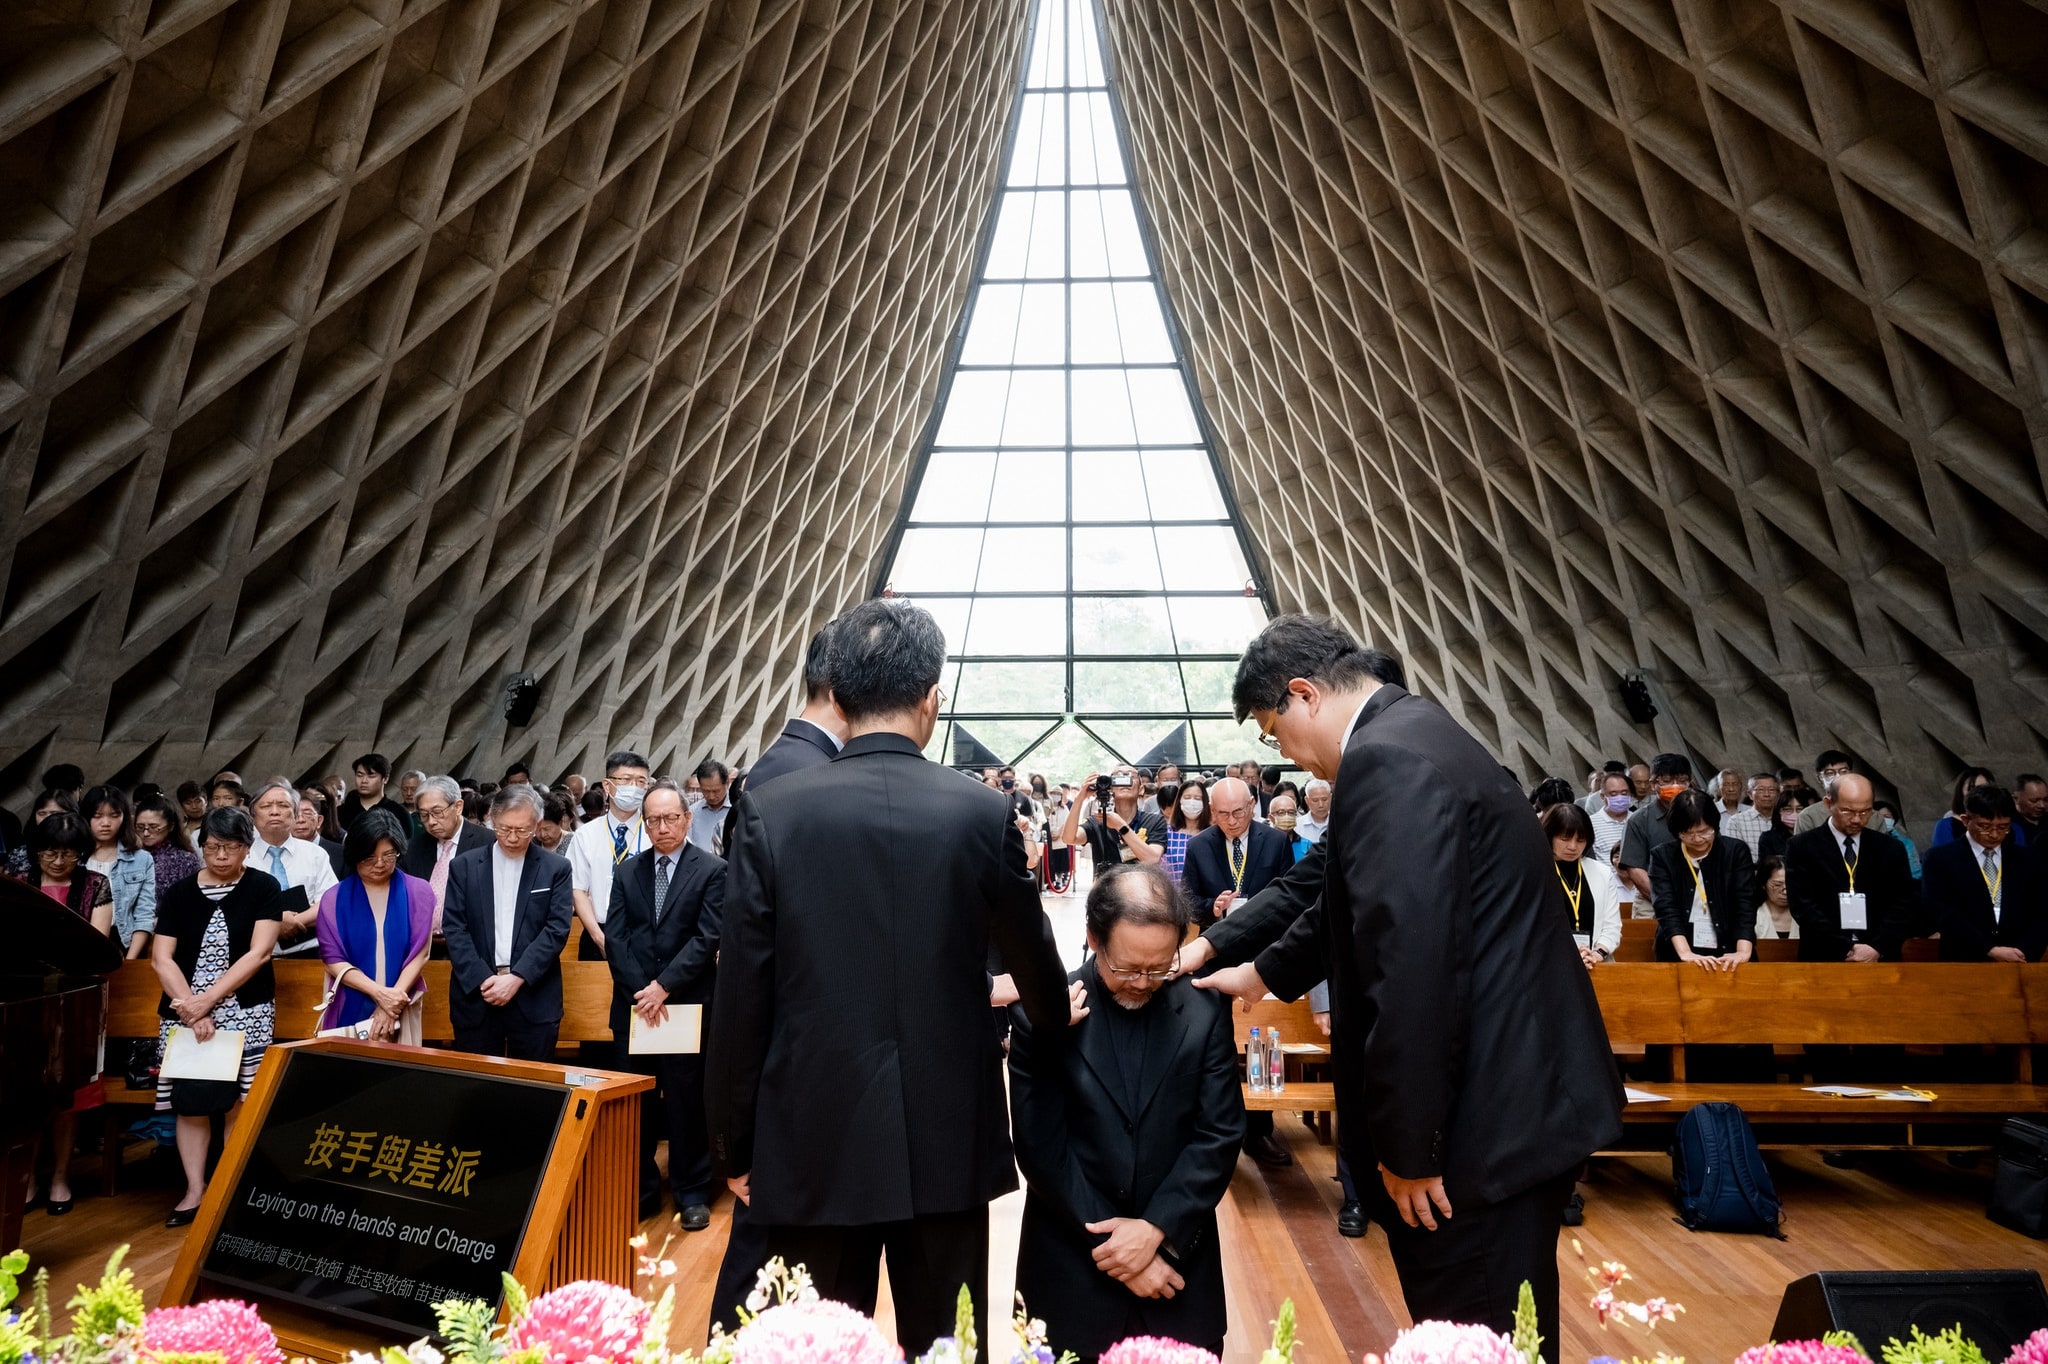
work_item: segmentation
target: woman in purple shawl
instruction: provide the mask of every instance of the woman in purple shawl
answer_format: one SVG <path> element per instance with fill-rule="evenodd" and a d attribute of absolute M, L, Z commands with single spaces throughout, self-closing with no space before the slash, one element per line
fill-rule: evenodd
<path fill-rule="evenodd" d="M 386 811 L 369 811 L 350 828 L 343 844 L 343 865 L 353 872 L 321 897 L 316 918 L 316 936 L 332 981 L 319 1029 L 363 1028 L 370 1039 L 419 1044 L 423 970 L 429 955 L 435 900 L 430 883 L 398 871 L 396 863 L 407 838 L 397 819 Z"/>

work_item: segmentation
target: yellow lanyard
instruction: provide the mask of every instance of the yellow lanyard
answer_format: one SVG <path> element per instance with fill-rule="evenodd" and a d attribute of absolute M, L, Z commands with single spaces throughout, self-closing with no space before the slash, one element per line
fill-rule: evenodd
<path fill-rule="evenodd" d="M 1248 853 L 1243 850 L 1239 841 L 1233 840 L 1229 858 L 1234 884 L 1234 889 L 1241 890 L 1243 876 L 1248 858 Z"/>
<path fill-rule="evenodd" d="M 1695 883 L 1699 903 L 1711 918 L 1711 909 L 1704 891 L 1704 887 L 1697 868 L 1697 864 L 1692 860 L 1688 854 L 1682 854 Z"/>
<path fill-rule="evenodd" d="M 1849 878 L 1849 893 L 1855 894 L 1855 877 L 1856 869 L 1860 862 L 1860 855 L 1854 860 L 1849 860 L 1846 856 L 1844 864 Z"/>
<path fill-rule="evenodd" d="M 1554 870 L 1565 892 L 1571 909 L 1573 922 L 1575 928 L 1581 924 L 1580 907 L 1584 892 L 1584 874 L 1582 868 L 1578 868 L 1578 889 L 1574 890 L 1572 886 L 1564 881 L 1561 870 L 1554 865 Z"/>
<path fill-rule="evenodd" d="M 614 840 L 613 849 L 614 866 L 620 866 L 639 849 L 639 842 L 641 831 L 640 818 L 637 813 L 628 828 L 631 832 L 623 848 Z"/>

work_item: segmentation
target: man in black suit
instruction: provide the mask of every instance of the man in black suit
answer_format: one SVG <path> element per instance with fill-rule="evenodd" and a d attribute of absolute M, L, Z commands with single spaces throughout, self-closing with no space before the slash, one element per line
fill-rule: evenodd
<path fill-rule="evenodd" d="M 1045 1044 L 1026 1019 L 1014 1019 L 1009 1057 L 1015 1150 L 1028 1187 L 1015 1278 L 1024 1301 L 1047 1321 L 1049 1338 L 1091 1364 L 1107 1346 L 1133 1336 L 1159 1336 L 1188 1342 L 1221 1356 L 1227 1321 L 1215 1208 L 1228 1189 L 1244 1127 L 1237 1050 L 1227 1000 L 1196 992 L 1174 969 L 1190 911 L 1166 876 L 1136 863 L 1110 868 L 1095 880 L 1085 908 L 1091 959 L 1069 977 L 1086 991 L 1088 1017 Z"/>
<path fill-rule="evenodd" d="M 677 786 L 664 780 L 649 789 L 640 814 L 651 846 L 624 863 L 612 879 L 605 952 L 614 982 L 610 1024 L 615 1041 L 617 1069 L 655 1076 L 658 1086 L 642 1109 L 640 1209 L 643 1220 L 659 1209 L 660 1173 L 653 1156 L 658 1132 L 666 1132 L 669 1145 L 669 1179 L 683 1229 L 696 1232 L 708 1228 L 712 1173 L 705 1131 L 702 1052 L 635 1055 L 631 1049 L 631 1019 L 636 1013 L 648 1026 L 664 1022 L 671 1008 L 690 1005 L 708 1007 L 712 999 L 727 871 L 723 861 L 686 842 L 690 813 Z"/>
<path fill-rule="evenodd" d="M 1811 962 L 1868 962 L 1900 959 L 1902 942 L 1914 928 L 1918 904 L 1904 845 L 1889 835 L 1866 830 L 1873 808 L 1874 792 L 1868 778 L 1853 773 L 1837 777 L 1829 821 L 1791 839 L 1785 861 L 1787 894 L 1800 931 L 1800 960 Z"/>
<path fill-rule="evenodd" d="M 828 668 L 852 737 L 834 762 L 783 776 L 749 793 L 737 807 L 706 1085 L 714 1156 L 767 1232 L 771 1254 L 808 1266 L 821 1294 L 868 1312 L 875 1304 L 880 1259 L 887 1254 L 899 1338 L 912 1352 L 951 1332 L 957 1291 L 985 1284 L 989 1200 L 1016 1187 L 998 1045 L 989 1026 L 988 946 L 995 941 L 1034 1026 L 1054 1030 L 1069 1016 L 1064 970 L 1006 797 L 922 758 L 940 710 L 945 639 L 929 613 L 905 601 L 878 598 L 851 609 L 834 628 Z"/>
<path fill-rule="evenodd" d="M 1981 784 L 1967 793 L 1962 821 L 1968 836 L 1933 848 L 1923 857 L 1922 876 L 1925 916 L 1940 933 L 1940 960 L 1956 962 L 2035 962 L 2048 947 L 2048 887 L 2037 848 L 2019 845 L 2009 837 L 2016 815 L 2016 801 L 2001 787 Z"/>
<path fill-rule="evenodd" d="M 457 855 L 447 868 L 448 901 L 444 921 L 451 970 L 449 1009 L 457 1050 L 529 1060 L 552 1060 L 563 1011 L 559 962 L 573 912 L 568 860 L 532 844 L 534 830 L 544 812 L 543 801 L 530 785 L 501 788 L 491 799 L 489 813 L 495 833 L 493 845 Z"/>
<path fill-rule="evenodd" d="M 1239 778 L 1225 778 L 1209 789 L 1212 825 L 1188 841 L 1181 883 L 1193 905 L 1197 921 L 1205 925 L 1224 918 L 1236 902 L 1256 895 L 1294 866 L 1291 836 L 1268 824 L 1253 822 L 1255 796 L 1252 787 Z M 1247 1114 L 1244 1148 L 1262 1166 L 1280 1167 L 1292 1164 L 1292 1156 L 1275 1135 L 1273 1113 L 1264 1111 Z"/>
<path fill-rule="evenodd" d="M 1519 1284 L 1532 1284 L 1547 1358 L 1556 1358 L 1559 1216 L 1583 1159 L 1621 1137 L 1623 1094 L 1588 974 L 1557 923 L 1567 912 L 1548 847 L 1519 790 L 1488 752 L 1438 706 L 1376 680 L 1386 661 L 1327 619 L 1285 616 L 1270 623 L 1241 659 L 1232 702 L 1297 764 L 1335 785 L 1320 901 L 1300 914 L 1284 938 L 1250 964 L 1223 969 L 1196 984 L 1244 996 L 1295 999 L 1328 975 L 1340 1136 L 1353 1171 L 1379 1171 L 1379 1188 L 1362 1189 L 1384 1228 L 1411 1315 L 1511 1329 Z"/>
<path fill-rule="evenodd" d="M 398 864 L 401 871 L 430 883 L 435 892 L 436 933 L 444 932 L 447 869 L 457 855 L 489 846 L 493 840 L 491 829 L 466 821 L 460 787 L 450 775 L 433 775 L 423 780 L 415 794 L 415 807 L 421 828 L 411 836 Z"/>
<path fill-rule="evenodd" d="M 781 776 L 830 762 L 844 746 L 848 733 L 846 718 L 832 697 L 829 663 L 831 621 L 810 640 L 804 660 L 805 705 L 799 715 L 788 720 L 781 735 L 766 749 L 748 772 L 746 790 L 753 791 Z M 735 1199 L 724 1255 L 714 1288 L 710 1321 L 731 1331 L 739 1329 L 738 1308 L 744 1304 L 768 1258 L 765 1228 L 753 1217 L 747 1205 Z M 727 844 L 728 859 L 734 850 Z"/>
<path fill-rule="evenodd" d="M 1243 780 L 1227 777 L 1210 789 L 1212 825 L 1188 841 L 1182 883 L 1200 923 L 1206 925 L 1224 918 L 1236 900 L 1251 898 L 1294 866 L 1291 837 L 1270 825 L 1254 822 L 1255 796 Z"/>

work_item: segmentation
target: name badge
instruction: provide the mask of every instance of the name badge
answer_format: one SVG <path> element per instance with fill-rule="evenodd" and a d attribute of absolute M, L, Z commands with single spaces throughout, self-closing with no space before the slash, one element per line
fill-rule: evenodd
<path fill-rule="evenodd" d="M 1867 909 L 1867 897 L 1862 893 L 1843 892 L 1838 895 L 1840 914 L 1840 925 L 1844 930 L 1867 931 L 1869 927 Z"/>
<path fill-rule="evenodd" d="M 1582 951 L 1590 949 L 1591 943 L 1591 938 L 1589 934 L 1573 933 L 1573 939 L 1577 947 Z"/>

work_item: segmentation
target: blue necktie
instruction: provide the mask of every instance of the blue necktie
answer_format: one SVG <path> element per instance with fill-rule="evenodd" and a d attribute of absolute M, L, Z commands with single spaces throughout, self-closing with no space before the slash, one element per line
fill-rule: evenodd
<path fill-rule="evenodd" d="M 625 826 L 615 825 L 612 830 L 615 847 L 615 859 L 623 858 L 626 852 L 627 832 Z"/>
<path fill-rule="evenodd" d="M 278 881 L 280 888 L 288 889 L 292 884 L 288 873 L 285 868 L 282 849 L 272 844 L 268 849 L 271 875 Z"/>

